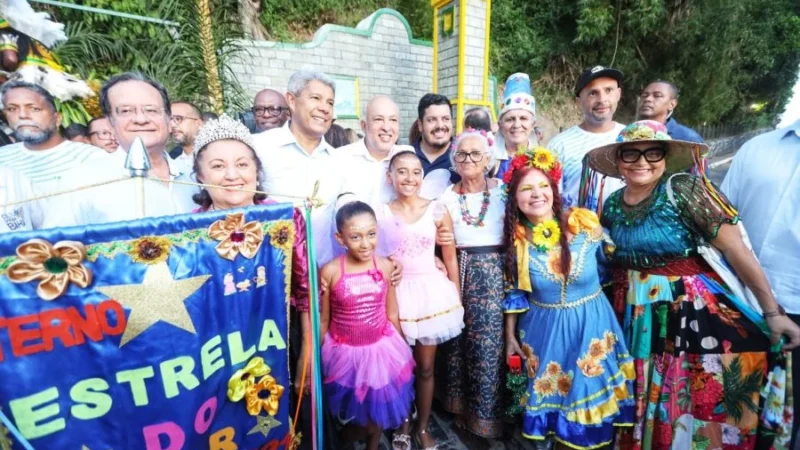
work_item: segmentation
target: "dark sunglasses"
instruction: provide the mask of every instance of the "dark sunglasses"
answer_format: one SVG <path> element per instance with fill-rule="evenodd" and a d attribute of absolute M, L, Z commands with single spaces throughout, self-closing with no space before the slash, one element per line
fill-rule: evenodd
<path fill-rule="evenodd" d="M 664 159 L 666 155 L 666 149 L 663 147 L 652 147 L 644 150 L 640 150 L 633 148 L 620 148 L 618 151 L 618 156 L 623 163 L 636 163 L 643 155 L 647 162 L 653 163 L 658 162 Z"/>

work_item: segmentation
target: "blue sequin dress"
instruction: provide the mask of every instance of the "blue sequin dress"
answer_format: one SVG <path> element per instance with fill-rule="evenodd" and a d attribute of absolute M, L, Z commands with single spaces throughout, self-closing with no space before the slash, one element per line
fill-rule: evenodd
<path fill-rule="evenodd" d="M 523 418 L 523 435 L 528 439 L 543 440 L 552 435 L 557 441 L 577 449 L 591 449 L 608 444 L 614 439 L 615 426 L 632 426 L 634 415 L 633 382 L 634 372 L 632 359 L 626 348 L 622 331 L 611 307 L 601 288 L 598 272 L 598 259 L 603 258 L 602 239 L 593 237 L 588 230 L 575 235 L 570 244 L 572 261 L 570 274 L 565 281 L 560 269 L 560 246 L 547 253 L 540 252 L 533 245 L 527 245 L 532 293 L 514 289 L 508 293 L 504 303 L 506 313 L 519 313 L 518 333 L 529 380 L 527 391 L 523 398 L 526 408 Z"/>

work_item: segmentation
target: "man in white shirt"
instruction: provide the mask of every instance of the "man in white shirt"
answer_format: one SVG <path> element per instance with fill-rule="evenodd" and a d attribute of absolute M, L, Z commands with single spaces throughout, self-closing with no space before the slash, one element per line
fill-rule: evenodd
<path fill-rule="evenodd" d="M 360 122 L 364 138 L 352 144 L 336 149 L 334 153 L 339 162 L 338 167 L 343 167 L 350 176 L 345 179 L 343 191 L 351 193 L 358 199 L 369 204 L 376 212 L 392 198 L 393 191 L 387 180 L 388 162 L 394 154 L 401 151 L 414 151 L 413 147 L 406 145 L 396 145 L 399 134 L 399 107 L 389 96 L 377 96 L 367 104 L 364 118 Z"/>
<path fill-rule="evenodd" d="M 2 85 L 2 100 L 3 110 L 17 142 L 0 148 L 0 167 L 10 167 L 29 179 L 36 191 L 42 193 L 54 192 L 63 177 L 89 162 L 106 158 L 107 154 L 95 146 L 66 140 L 60 133 L 61 118 L 56 109 L 54 98 L 49 92 L 37 85 L 20 81 L 13 81 Z"/>
<path fill-rule="evenodd" d="M 114 152 L 104 161 L 82 167 L 63 183 L 64 189 L 76 189 L 72 193 L 66 194 L 54 211 L 48 213 L 45 219 L 45 227 L 95 224 L 143 218 L 137 209 L 137 197 L 140 193 L 136 182 L 124 168 L 127 153 L 137 137 L 141 139 L 146 149 L 152 165 L 148 178 L 144 180 L 144 217 L 153 217 L 183 213 L 191 210 L 190 196 L 194 189 L 183 189 L 168 182 L 180 175 L 180 171 L 165 152 L 169 135 L 170 102 L 166 90 L 158 83 L 139 73 L 127 72 L 112 78 L 101 89 L 100 102 L 104 112 L 109 118 L 122 151 Z M 101 183 L 108 183 L 101 186 L 87 187 Z"/>
<path fill-rule="evenodd" d="M 738 210 L 755 252 L 769 280 L 779 304 L 794 322 L 800 324 L 800 224 L 800 142 L 800 119 L 788 127 L 760 135 L 745 143 L 734 157 L 733 162 L 720 188 Z M 793 379 L 800 377 L 800 362 L 793 365 Z M 795 411 L 800 404 L 800 389 L 796 389 L 794 399 Z M 800 415 L 796 415 L 794 426 L 796 433 L 800 428 Z M 794 361 L 800 361 L 800 352 L 797 348 L 792 352 Z"/>
<path fill-rule="evenodd" d="M 324 136 L 332 124 L 335 89 L 335 83 L 331 78 L 321 72 L 299 71 L 290 76 L 286 97 L 291 113 L 291 118 L 284 126 L 253 135 L 256 151 L 264 166 L 265 175 L 264 188 L 273 199 L 280 201 L 289 201 L 299 205 L 312 194 L 316 183 L 320 182 L 318 195 L 326 205 L 332 204 L 341 191 L 343 176 L 339 171 L 333 170 L 334 161 L 332 157 L 334 149 L 325 141 Z"/>
<path fill-rule="evenodd" d="M 23 202 L 35 197 L 30 181 L 13 169 L 2 167 L 0 171 L 0 234 L 10 232 L 30 230 L 40 228 L 43 219 L 41 206 L 39 201 Z"/>
<path fill-rule="evenodd" d="M 171 136 L 178 146 L 170 152 L 170 155 L 180 169 L 182 173 L 191 173 L 194 165 L 194 141 L 200 129 L 204 123 L 201 110 L 195 105 L 191 103 L 182 101 L 172 103 L 171 107 L 170 130 Z"/>
<path fill-rule="evenodd" d="M 591 150 L 597 147 L 615 142 L 624 125 L 614 121 L 614 117 L 621 94 L 620 84 L 623 78 L 622 72 L 601 66 L 596 66 L 586 70 L 577 80 L 575 89 L 576 103 L 583 113 L 583 122 L 564 131 L 556 136 L 549 142 L 548 147 L 558 155 L 563 167 L 563 174 L 561 186 L 562 206 L 566 208 L 573 206 L 582 206 L 597 211 L 601 186 L 603 202 L 613 192 L 624 186 L 622 182 L 614 178 L 607 178 L 597 175 L 595 184 L 586 200 L 584 205 L 578 205 L 580 181 L 583 170 L 583 158 Z"/>

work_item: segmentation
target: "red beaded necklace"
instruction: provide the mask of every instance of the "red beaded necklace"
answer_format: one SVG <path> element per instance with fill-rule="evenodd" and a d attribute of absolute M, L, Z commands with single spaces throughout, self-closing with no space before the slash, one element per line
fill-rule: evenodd
<path fill-rule="evenodd" d="M 486 214 L 487 214 L 491 195 L 490 193 L 488 180 L 484 178 L 486 184 L 483 193 L 483 198 L 481 208 L 477 218 L 471 215 L 468 209 L 467 204 L 466 195 L 463 189 L 463 182 L 460 183 L 459 196 L 459 203 L 462 219 L 462 221 L 468 225 L 476 227 L 483 227 Z"/>

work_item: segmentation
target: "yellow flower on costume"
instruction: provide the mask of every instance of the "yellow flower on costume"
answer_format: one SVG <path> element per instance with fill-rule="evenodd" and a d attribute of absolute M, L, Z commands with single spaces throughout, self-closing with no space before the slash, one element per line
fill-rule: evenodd
<path fill-rule="evenodd" d="M 534 381 L 534 393 L 536 393 L 538 397 L 544 397 L 554 395 L 556 391 L 556 387 L 551 378 L 547 377 L 540 377 Z"/>
<path fill-rule="evenodd" d="M 565 275 L 562 271 L 561 258 L 561 252 L 551 252 L 548 259 L 547 266 L 548 270 L 558 279 L 563 280 Z M 570 262 L 569 272 L 572 268 L 572 261 Z"/>
<path fill-rule="evenodd" d="M 612 351 L 618 340 L 616 336 L 613 332 L 607 330 L 604 334 L 604 338 L 607 351 L 608 352 Z"/>
<path fill-rule="evenodd" d="M 534 226 L 532 236 L 534 246 L 541 252 L 546 252 L 553 248 L 559 241 L 561 235 L 561 231 L 557 221 L 551 219 L 540 223 Z"/>
<path fill-rule="evenodd" d="M 580 369 L 585 376 L 590 378 L 599 376 L 604 373 L 604 369 L 599 365 L 597 361 L 587 354 L 582 358 L 578 360 L 577 364 Z"/>
<path fill-rule="evenodd" d="M 539 367 L 539 358 L 534 352 L 532 348 L 529 344 L 522 344 L 522 350 L 526 360 L 527 371 L 529 379 L 535 377 Z"/>
<path fill-rule="evenodd" d="M 532 162 L 533 166 L 540 169 L 544 171 L 549 171 L 552 167 L 556 160 L 555 156 L 548 150 L 542 147 L 540 147 L 535 150 L 533 155 Z"/>
<path fill-rule="evenodd" d="M 562 373 L 562 369 L 559 363 L 555 362 L 556 361 L 551 361 L 551 362 L 547 364 L 545 371 L 546 375 L 550 377 L 555 377 Z"/>
<path fill-rule="evenodd" d="M 572 372 L 568 373 L 561 373 L 558 377 L 556 381 L 557 390 L 559 395 L 565 397 L 569 394 L 572 386 L 573 376 Z"/>
<path fill-rule="evenodd" d="M 606 355 L 608 351 L 606 344 L 606 339 L 601 339 L 593 338 L 590 344 L 588 354 L 589 357 L 596 360 L 605 359 Z"/>
<path fill-rule="evenodd" d="M 246 407 L 249 414 L 253 416 L 259 415 L 262 410 L 266 411 L 270 416 L 275 416 L 279 408 L 279 400 L 284 392 L 284 387 L 278 384 L 274 377 L 270 375 L 265 375 L 255 384 L 247 388 L 245 395 L 246 401 Z"/>
<path fill-rule="evenodd" d="M 251 387 L 255 384 L 258 377 L 268 375 L 271 371 L 270 367 L 264 362 L 263 358 L 259 357 L 255 357 L 248 362 L 245 367 L 236 371 L 229 380 L 227 394 L 228 399 L 234 402 L 241 400 L 245 396 L 247 389 Z"/>

